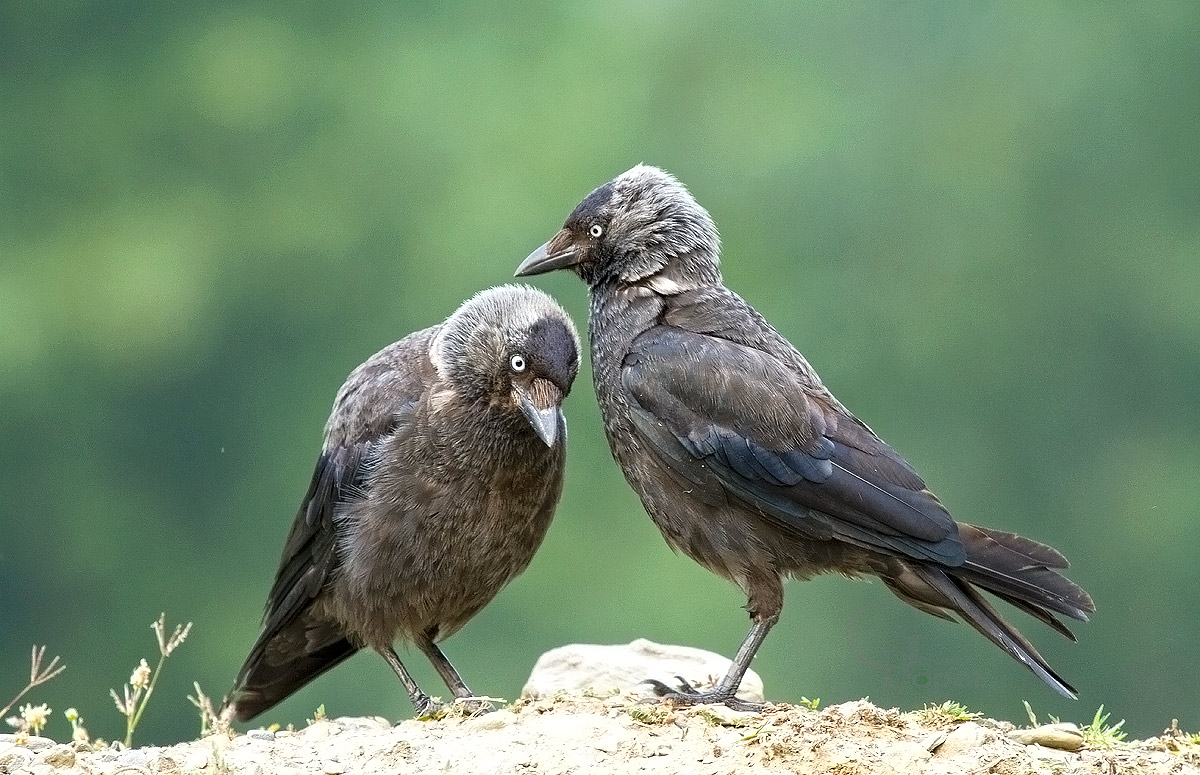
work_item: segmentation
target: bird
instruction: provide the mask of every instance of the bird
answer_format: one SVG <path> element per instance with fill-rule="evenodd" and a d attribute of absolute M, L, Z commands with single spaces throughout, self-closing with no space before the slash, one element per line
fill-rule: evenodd
<path fill-rule="evenodd" d="M 657 693 L 680 704 L 721 703 L 740 709 L 758 708 L 735 697 L 742 675 L 783 610 L 783 580 L 835 572 L 850 577 L 875 576 L 903 602 L 942 619 L 961 618 L 1063 695 L 1075 698 L 1076 692 L 982 593 L 983 589 L 1075 640 L 1058 615 L 1085 622 L 1096 608 L 1090 595 L 1058 572 L 1069 564 L 1059 551 L 1019 535 L 956 521 L 914 469 L 834 397 L 802 354 L 755 309 L 724 285 L 719 263 L 720 239 L 712 217 L 674 175 L 641 163 L 592 191 L 571 211 L 560 231 L 518 266 L 517 277 L 569 269 L 587 285 L 590 299 L 588 329 L 595 391 L 611 453 L 669 546 L 735 584 L 745 593 L 752 625 L 725 675 L 709 693 L 650 680 Z"/>
<path fill-rule="evenodd" d="M 416 684 L 394 650 L 396 639 L 417 645 L 456 698 L 472 703 L 473 694 L 437 644 L 460 629 L 529 564 L 547 532 L 562 491 L 567 430 L 561 406 L 579 369 L 579 338 L 570 317 L 548 294 L 528 286 L 510 284 L 484 290 L 467 300 L 442 323 L 417 331 L 386 347 L 355 368 L 337 393 L 312 478 L 288 535 L 266 605 L 262 628 L 219 713 L 223 720 L 249 721 L 365 647 L 378 652 L 400 679 L 418 716 L 429 715 L 440 706 Z"/>

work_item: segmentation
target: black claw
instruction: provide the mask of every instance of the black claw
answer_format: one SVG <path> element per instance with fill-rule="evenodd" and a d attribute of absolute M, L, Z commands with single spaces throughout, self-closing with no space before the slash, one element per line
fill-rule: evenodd
<path fill-rule="evenodd" d="M 704 704 L 723 704 L 735 711 L 760 713 L 767 707 L 762 703 L 755 703 L 740 699 L 730 692 L 696 692 L 683 677 L 675 676 L 681 685 L 681 690 L 673 689 L 661 681 L 654 679 L 646 680 L 642 683 L 650 685 L 656 695 L 681 706 L 688 706 Z"/>
<path fill-rule="evenodd" d="M 680 692 L 686 694 L 700 694 L 700 692 L 693 687 L 684 677 L 677 675 L 675 677 L 678 682 L 677 686 Z"/>
<path fill-rule="evenodd" d="M 674 690 L 663 682 L 656 679 L 647 679 L 641 683 L 648 684 L 656 695 L 661 697 L 674 692 Z"/>

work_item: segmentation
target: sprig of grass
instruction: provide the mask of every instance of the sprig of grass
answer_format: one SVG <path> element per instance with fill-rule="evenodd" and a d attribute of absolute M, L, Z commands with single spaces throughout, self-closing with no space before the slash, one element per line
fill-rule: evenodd
<path fill-rule="evenodd" d="M 192 626 L 191 621 L 184 625 L 177 625 L 169 637 L 166 634 L 165 613 L 161 615 L 151 626 L 156 635 L 160 653 L 160 658 L 155 669 L 151 670 L 145 659 L 141 659 L 139 664 L 134 670 L 128 682 L 123 688 L 123 696 L 110 689 L 110 693 L 118 710 L 126 717 L 126 733 L 123 744 L 127 747 L 131 746 L 134 732 L 151 697 L 166 660 L 176 648 L 184 642 Z"/>
<path fill-rule="evenodd" d="M 914 712 L 918 717 L 927 722 L 936 720 L 965 721 L 981 717 L 980 713 L 968 711 L 964 705 L 948 700 L 938 705 L 925 705 L 921 710 Z"/>
<path fill-rule="evenodd" d="M 1085 744 L 1098 747 L 1111 748 L 1123 743 L 1128 734 L 1121 728 L 1126 721 L 1123 719 L 1112 725 L 1107 724 L 1110 714 L 1104 712 L 1104 707 L 1102 703 L 1099 707 L 1090 723 L 1080 728 Z"/>
<path fill-rule="evenodd" d="M 59 665 L 59 656 L 54 656 L 48 665 L 43 669 L 42 664 L 44 658 L 46 645 L 39 647 L 35 645 L 31 651 L 31 665 L 29 682 L 0 712 L 0 717 L 4 716 L 24 695 L 34 688 L 49 681 L 65 670 L 66 665 Z"/>

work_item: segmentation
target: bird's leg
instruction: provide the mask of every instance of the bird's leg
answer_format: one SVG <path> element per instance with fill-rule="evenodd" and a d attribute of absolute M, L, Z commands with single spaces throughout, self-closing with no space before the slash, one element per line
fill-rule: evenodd
<path fill-rule="evenodd" d="M 486 699 L 475 697 L 450 661 L 434 642 L 432 637 L 428 635 L 417 640 L 417 645 L 427 657 L 444 682 L 459 702 L 471 712 L 480 712 L 491 708 Z"/>
<path fill-rule="evenodd" d="M 722 703 L 734 710 L 756 712 L 762 711 L 765 705 L 737 699 L 736 693 L 751 662 L 769 631 L 779 619 L 783 603 L 783 584 L 777 573 L 769 572 L 752 574 L 743 582 L 748 598 L 746 607 L 754 623 L 743 641 L 726 674 L 711 692 L 697 692 L 683 680 L 678 690 L 672 689 L 659 681 L 649 681 L 657 694 L 678 704 L 685 705 Z"/>
<path fill-rule="evenodd" d="M 771 617 L 756 619 L 734 658 L 728 671 L 713 690 L 708 692 L 696 692 L 687 682 L 680 679 L 681 685 L 680 690 L 673 689 L 657 679 L 647 681 L 658 695 L 681 705 L 710 704 L 724 704 L 732 709 L 740 711 L 758 712 L 765 708 L 763 704 L 750 702 L 738 699 L 736 693 L 752 659 L 771 628 L 778 620 L 778 614 Z"/>
<path fill-rule="evenodd" d="M 395 651 L 390 645 L 383 647 L 376 647 L 376 651 L 382 656 L 400 679 L 408 693 L 413 706 L 418 717 L 423 717 L 431 714 L 437 710 L 439 706 L 430 696 L 423 692 L 404 666 Z"/>

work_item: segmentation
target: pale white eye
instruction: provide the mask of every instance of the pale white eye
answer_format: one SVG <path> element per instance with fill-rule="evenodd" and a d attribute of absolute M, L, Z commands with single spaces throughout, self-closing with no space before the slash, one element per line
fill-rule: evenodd
<path fill-rule="evenodd" d="M 588 231 L 589 235 L 593 238 L 600 238 L 603 233 L 603 227 L 598 224 L 593 224 Z"/>
<path fill-rule="evenodd" d="M 510 359 L 510 366 L 513 371 L 519 373 L 524 371 L 527 365 L 524 357 L 519 354 L 514 354 Z"/>

